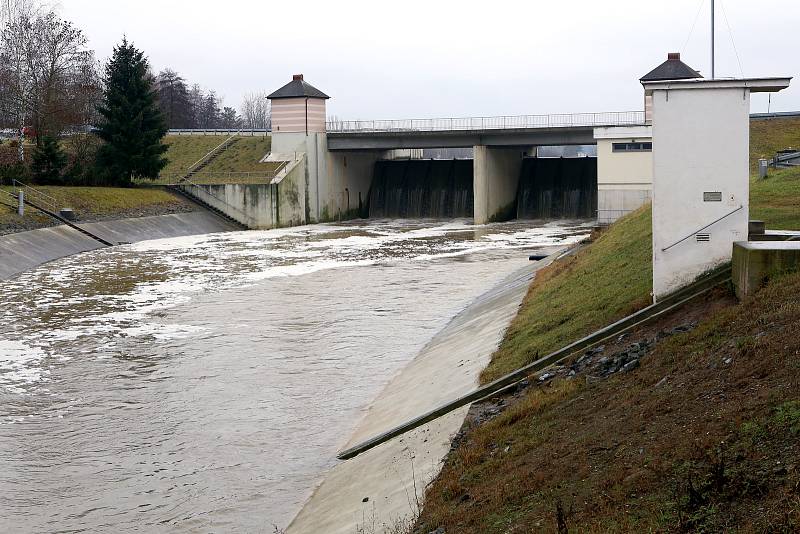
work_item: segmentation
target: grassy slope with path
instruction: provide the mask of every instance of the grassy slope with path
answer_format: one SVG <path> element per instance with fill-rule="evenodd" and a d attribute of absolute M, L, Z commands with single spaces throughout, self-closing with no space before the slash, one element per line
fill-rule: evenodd
<path fill-rule="evenodd" d="M 268 173 L 277 167 L 277 163 L 258 163 L 271 150 L 271 137 L 263 136 L 241 136 L 239 140 L 223 152 L 201 171 L 205 173 L 212 173 L 219 176 L 220 183 L 242 179 L 241 175 L 227 178 L 220 173 L 256 173 L 263 172 Z M 170 161 L 160 174 L 161 178 L 158 182 L 168 183 L 185 174 L 188 168 L 224 141 L 226 138 L 222 136 L 167 136 L 165 141 L 169 148 L 166 157 Z"/>
<path fill-rule="evenodd" d="M 497 419 L 469 430 L 428 492 L 420 524 L 421 533 L 443 526 L 448 533 L 557 531 L 556 510 L 561 509 L 561 520 L 576 531 L 717 530 L 737 525 L 752 533 L 768 528 L 800 529 L 800 466 L 797 461 L 800 430 L 800 346 L 791 331 L 800 319 L 800 305 L 794 296 L 800 288 L 800 274 L 773 283 L 754 300 L 709 316 L 698 329 L 659 345 L 640 370 L 588 389 L 583 381 L 564 381 L 545 389 L 535 389 Z M 481 380 L 487 382 L 649 303 L 651 267 L 650 209 L 644 208 L 616 223 L 575 256 L 559 261 L 540 272 Z M 773 229 L 800 229 L 800 169 L 771 171 L 769 179 L 752 183 L 751 214 Z M 785 146 L 797 131 L 790 119 L 780 119 L 774 138 L 768 128 L 753 127 L 751 158 Z M 653 386 L 667 375 L 678 385 L 666 394 L 653 395 Z M 723 354 L 741 363 L 723 373 L 717 370 Z M 742 468 L 726 466 L 725 454 L 730 454 Z M 727 442 L 724 452 L 715 446 Z"/>

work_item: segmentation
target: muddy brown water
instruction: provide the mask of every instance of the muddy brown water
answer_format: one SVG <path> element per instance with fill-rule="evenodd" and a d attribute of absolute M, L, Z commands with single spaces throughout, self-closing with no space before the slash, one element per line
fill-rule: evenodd
<path fill-rule="evenodd" d="M 463 221 L 398 221 L 382 220 L 269 231 L 216 234 L 151 241 L 81 254 L 51 263 L 0 284 L 0 530 L 11 532 L 58 532 L 193 531 L 268 532 L 289 522 L 321 479 L 367 407 L 384 386 L 462 307 L 528 261 L 527 254 L 577 241 L 589 233 L 587 224 L 516 222 L 475 227 Z"/>

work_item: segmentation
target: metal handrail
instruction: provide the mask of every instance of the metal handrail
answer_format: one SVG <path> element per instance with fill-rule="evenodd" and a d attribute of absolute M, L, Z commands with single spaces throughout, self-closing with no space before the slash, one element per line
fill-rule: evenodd
<path fill-rule="evenodd" d="M 238 132 L 231 135 L 213 149 L 206 154 L 193 164 L 187 168 L 187 172 L 191 173 L 193 169 L 194 169 L 207 159 L 213 154 L 219 150 L 225 145 L 235 138 L 239 132 Z"/>
<path fill-rule="evenodd" d="M 661 249 L 662 253 L 690 238 L 720 221 L 741 210 L 745 207 L 741 204 L 739 207 L 723 216 L 704 226 L 683 238 L 670 245 L 667 247 Z"/>
<path fill-rule="evenodd" d="M 535 115 L 444 118 L 385 120 L 333 120 L 326 123 L 327 131 L 333 133 L 359 132 L 430 131 L 456 131 L 507 129 L 525 129 L 548 128 L 645 125 L 645 116 L 643 111 Z"/>
<path fill-rule="evenodd" d="M 265 128 L 261 129 L 257 128 L 227 129 L 220 128 L 216 129 L 210 128 L 173 128 L 168 130 L 167 135 L 179 135 L 218 136 L 228 134 L 238 134 L 244 136 L 265 136 L 272 131 L 270 128 Z"/>
<path fill-rule="evenodd" d="M 16 179 L 12 179 L 12 186 L 15 186 L 25 191 L 27 197 L 35 199 L 39 202 L 46 204 L 51 211 L 56 212 L 58 211 L 58 200 L 54 197 L 45 193 L 42 191 L 24 183 Z"/>

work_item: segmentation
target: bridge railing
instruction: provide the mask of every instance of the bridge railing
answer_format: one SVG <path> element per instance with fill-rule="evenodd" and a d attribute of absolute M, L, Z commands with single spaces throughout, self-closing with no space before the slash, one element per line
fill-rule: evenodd
<path fill-rule="evenodd" d="M 646 124 L 643 110 L 642 111 L 564 114 L 509 116 L 417 119 L 385 120 L 335 120 L 327 122 L 327 131 L 332 133 L 365 132 L 410 132 L 461 131 L 507 129 L 527 129 L 573 127 L 614 126 L 629 126 Z"/>

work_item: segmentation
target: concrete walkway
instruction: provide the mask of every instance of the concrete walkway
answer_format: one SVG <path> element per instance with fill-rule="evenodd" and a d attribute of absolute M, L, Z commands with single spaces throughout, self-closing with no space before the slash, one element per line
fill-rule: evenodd
<path fill-rule="evenodd" d="M 0 281 L 53 260 L 74 254 L 100 248 L 104 246 L 97 241 L 68 226 L 58 226 L 4 235 L 0 236 Z M 207 212 L 189 212 L 175 214 L 105 221 L 92 223 L 76 222 L 83 228 L 113 243 L 124 242 L 134 242 L 153 239 L 228 231 L 236 229 L 218 217 Z"/>
<path fill-rule="evenodd" d="M 379 533 L 415 515 L 424 495 L 425 486 L 438 474 L 452 438 L 462 424 L 469 408 L 465 407 L 338 465 L 331 470 L 288 528 L 287 534 L 351 534 L 362 531 Z M 550 263 L 556 254 L 546 260 L 534 262 L 510 276 L 458 314 L 384 390 L 374 402 L 344 448 L 348 448 L 474 389 L 480 372 L 485 367 L 518 309 L 536 270 Z"/>

